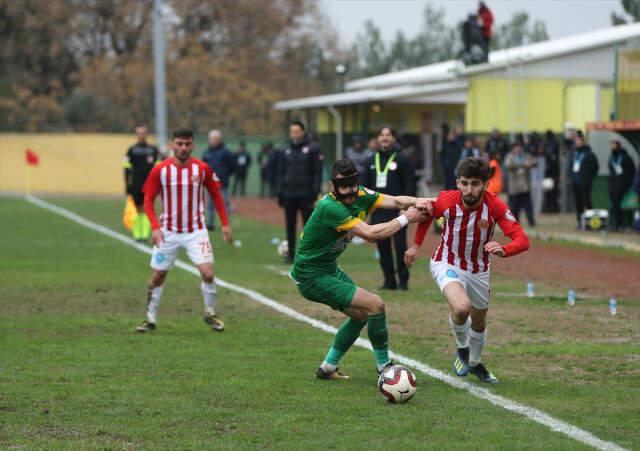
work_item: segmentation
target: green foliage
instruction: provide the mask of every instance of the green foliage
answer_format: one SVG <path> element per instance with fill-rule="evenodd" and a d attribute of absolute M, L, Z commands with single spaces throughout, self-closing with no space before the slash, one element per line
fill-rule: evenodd
<path fill-rule="evenodd" d="M 632 23 L 640 21 L 640 0 L 621 0 L 621 4 L 625 12 L 628 17 L 612 12 L 611 16 L 611 20 L 613 25 L 619 25 L 628 23 Z"/>
<path fill-rule="evenodd" d="M 544 22 L 535 20 L 532 24 L 529 20 L 529 15 L 525 12 L 515 12 L 509 22 L 498 27 L 495 31 L 491 40 L 491 47 L 494 49 L 500 49 L 514 47 L 533 43 L 548 40 L 549 38 Z"/>

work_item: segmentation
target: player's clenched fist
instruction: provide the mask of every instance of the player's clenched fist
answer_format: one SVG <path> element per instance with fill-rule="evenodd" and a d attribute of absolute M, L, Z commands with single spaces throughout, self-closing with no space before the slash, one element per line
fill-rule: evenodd
<path fill-rule="evenodd" d="M 409 207 L 404 214 L 410 223 L 413 223 L 423 221 L 427 218 L 428 214 L 426 210 L 419 210 L 415 207 Z"/>
<path fill-rule="evenodd" d="M 233 239 L 232 231 L 230 226 L 228 225 L 223 225 L 221 231 L 222 229 L 223 239 L 228 243 L 232 243 Z"/>
<path fill-rule="evenodd" d="M 405 251 L 404 257 L 404 261 L 407 267 L 411 267 L 418 257 L 420 246 L 416 245 L 414 245 Z"/>

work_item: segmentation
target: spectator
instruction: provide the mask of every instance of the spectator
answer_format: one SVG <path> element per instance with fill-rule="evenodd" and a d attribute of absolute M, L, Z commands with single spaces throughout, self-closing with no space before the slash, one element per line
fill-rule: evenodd
<path fill-rule="evenodd" d="M 609 175 L 608 181 L 609 185 L 609 195 L 612 206 L 613 220 L 613 230 L 620 231 L 623 229 L 623 214 L 621 204 L 625 194 L 629 191 L 633 184 L 634 175 L 636 169 L 633 161 L 626 150 L 621 147 L 620 141 L 614 139 L 610 141 L 610 145 L 611 153 L 608 161 Z"/>
<path fill-rule="evenodd" d="M 364 186 L 378 192 L 395 196 L 400 195 L 415 196 L 416 190 L 416 178 L 415 169 L 411 164 L 396 141 L 397 137 L 396 131 L 388 125 L 383 125 L 378 132 L 378 142 L 379 148 L 376 154 L 369 158 L 364 180 Z M 408 290 L 409 271 L 404 261 L 404 254 L 407 249 L 407 241 L 406 228 L 402 228 L 390 238 L 377 241 L 377 246 L 380 257 L 380 264 L 383 272 L 384 282 L 381 288 L 393 290 L 398 289 Z M 387 222 L 399 214 L 398 210 L 377 209 L 371 216 L 371 224 L 377 224 Z M 394 266 L 394 257 L 392 251 L 391 240 L 392 238 L 395 250 L 395 269 Z"/>
<path fill-rule="evenodd" d="M 485 147 L 485 151 L 488 155 L 492 155 L 499 152 L 499 161 L 504 161 L 505 157 L 509 150 L 507 141 L 501 136 L 500 131 L 496 128 L 494 128 L 489 139 L 487 141 Z"/>
<path fill-rule="evenodd" d="M 441 151 L 441 161 L 444 179 L 444 190 L 453 190 L 457 189 L 455 172 L 457 164 L 461 156 L 461 147 L 459 147 L 456 139 L 455 132 L 449 131 L 446 137 L 445 137 Z"/>
<path fill-rule="evenodd" d="M 488 191 L 497 194 L 501 194 L 503 191 L 503 175 L 501 165 L 501 155 L 499 151 L 495 151 L 489 155 L 490 176 L 489 181 Z"/>
<path fill-rule="evenodd" d="M 543 181 L 545 174 L 545 160 L 543 150 L 536 132 L 533 132 L 527 135 L 526 141 L 527 145 L 526 149 L 526 153 L 529 154 L 536 164 L 531 167 L 531 197 L 534 213 L 534 217 L 538 217 L 542 211 L 543 195 L 544 195 L 543 186 Z"/>
<path fill-rule="evenodd" d="M 310 137 L 305 132 L 305 128 L 302 122 L 294 121 L 290 124 L 289 131 L 290 141 L 280 156 L 279 177 L 278 203 L 284 209 L 285 215 L 288 250 L 287 262 L 292 263 L 295 255 L 297 228 L 297 215 L 299 210 L 304 224 L 307 222 L 313 211 L 315 202 L 320 191 L 323 171 L 323 157 L 317 144 L 310 141 Z"/>
<path fill-rule="evenodd" d="M 535 222 L 532 205 L 530 192 L 531 186 L 531 179 L 530 168 L 536 164 L 529 154 L 525 154 L 522 145 L 517 143 L 513 145 L 512 151 L 507 154 L 505 165 L 508 173 L 508 184 L 509 206 L 516 219 L 519 220 L 520 215 L 520 211 L 524 208 L 530 226 L 535 226 Z"/>
<path fill-rule="evenodd" d="M 465 140 L 466 140 L 466 136 L 464 132 L 464 127 L 460 125 L 459 125 L 455 127 L 455 139 L 456 143 L 461 150 L 464 146 Z"/>
<path fill-rule="evenodd" d="M 369 150 L 364 148 L 364 139 L 359 135 L 354 135 L 352 138 L 352 143 L 351 147 L 347 148 L 345 152 L 345 158 L 351 160 L 355 165 L 358 171 L 359 175 L 359 182 L 361 185 L 363 181 L 362 174 L 364 174 L 368 158 L 373 154 Z"/>
<path fill-rule="evenodd" d="M 234 171 L 235 165 L 235 159 L 232 153 L 226 147 L 222 139 L 222 133 L 218 130 L 211 130 L 208 135 L 209 145 L 203 154 L 202 159 L 215 173 L 220 180 L 221 184 L 220 192 L 224 200 L 226 212 L 230 217 L 231 207 L 229 200 L 229 180 Z M 207 230 L 214 230 L 215 221 L 214 204 L 207 196 Z"/>
<path fill-rule="evenodd" d="M 480 151 L 476 146 L 473 137 L 466 137 L 464 141 L 464 146 L 461 151 L 460 160 L 461 161 L 469 157 L 480 157 Z"/>
<path fill-rule="evenodd" d="M 479 1 L 477 14 L 478 24 L 481 27 L 483 48 L 485 57 L 484 62 L 488 62 L 488 58 L 491 38 L 492 34 L 492 27 L 494 20 L 493 15 L 491 11 L 483 1 Z"/>
<path fill-rule="evenodd" d="M 370 157 L 376 153 L 378 149 L 378 144 L 377 137 L 375 136 L 370 136 L 368 143 L 367 152 L 369 153 L 369 157 Z"/>
<path fill-rule="evenodd" d="M 275 182 L 274 178 L 277 178 L 277 167 L 275 172 L 270 171 L 273 167 L 270 168 L 270 163 L 273 159 L 272 156 L 275 152 L 273 145 L 270 141 L 266 143 L 262 144 L 260 152 L 258 156 L 258 163 L 260 167 L 260 197 L 274 197 L 275 194 L 272 188 L 272 181 Z"/>
<path fill-rule="evenodd" d="M 545 178 L 552 179 L 553 187 L 545 192 L 544 209 L 545 212 L 556 213 L 560 211 L 559 204 L 560 165 L 559 144 L 551 130 L 547 130 L 545 136 L 545 140 L 543 144 L 543 153 L 545 161 Z"/>
<path fill-rule="evenodd" d="M 599 165 L 597 159 L 589 146 L 585 144 L 584 137 L 579 130 L 575 137 L 573 153 L 570 160 L 571 168 L 573 190 L 576 209 L 576 214 L 579 228 L 581 225 L 581 216 L 584 211 L 592 208 L 591 193 L 593 181 L 597 174 L 599 169 Z"/>
<path fill-rule="evenodd" d="M 269 196 L 273 198 L 277 198 L 279 189 L 278 187 L 279 167 L 281 159 L 281 151 L 277 149 L 273 148 L 269 155 L 267 162 L 267 166 L 266 173 L 268 181 L 269 187 Z M 271 143 L 268 144 L 272 145 Z"/>
<path fill-rule="evenodd" d="M 235 157 L 235 162 L 234 181 L 232 191 L 233 196 L 237 196 L 238 192 L 240 196 L 244 197 L 246 193 L 246 180 L 252 161 L 251 155 L 247 149 L 245 141 L 240 141 L 239 148 L 236 152 Z"/>

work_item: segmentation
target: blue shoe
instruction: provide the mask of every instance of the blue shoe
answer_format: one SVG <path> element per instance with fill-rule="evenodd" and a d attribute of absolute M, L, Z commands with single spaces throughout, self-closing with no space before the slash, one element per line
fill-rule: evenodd
<path fill-rule="evenodd" d="M 478 363 L 477 365 L 469 367 L 469 371 L 473 374 L 477 376 L 480 381 L 491 384 L 498 384 L 499 382 L 497 378 L 489 371 L 486 368 L 482 363 Z"/>
<path fill-rule="evenodd" d="M 467 376 L 470 370 L 469 363 L 469 348 L 467 347 L 465 348 L 457 348 L 456 355 L 453 365 L 453 370 L 456 375 L 460 377 Z"/>

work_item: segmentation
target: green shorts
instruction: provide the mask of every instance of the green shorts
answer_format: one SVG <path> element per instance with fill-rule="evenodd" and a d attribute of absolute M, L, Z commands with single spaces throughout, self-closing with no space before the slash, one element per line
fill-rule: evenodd
<path fill-rule="evenodd" d="M 351 278 L 344 272 L 338 268 L 334 275 L 319 275 L 312 278 L 297 280 L 294 279 L 300 292 L 306 299 L 327 305 L 333 309 L 342 311 L 350 306 L 356 290 L 357 286 Z"/>

